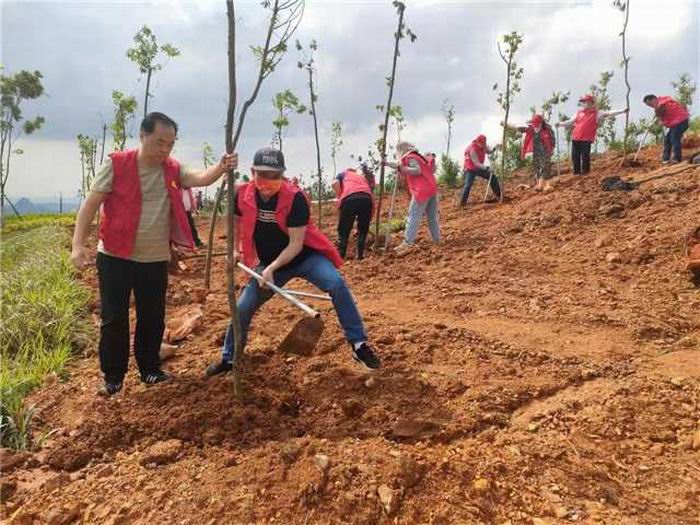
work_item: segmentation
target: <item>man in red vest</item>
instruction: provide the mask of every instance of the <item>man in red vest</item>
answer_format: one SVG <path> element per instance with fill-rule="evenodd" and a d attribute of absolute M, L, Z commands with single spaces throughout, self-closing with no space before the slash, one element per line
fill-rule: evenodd
<path fill-rule="evenodd" d="M 427 216 L 429 230 L 434 243 L 438 244 L 440 240 L 440 233 L 437 184 L 435 177 L 436 164 L 434 155 L 422 156 L 415 146 L 408 142 L 402 141 L 397 144 L 396 151 L 398 162 L 394 163 L 384 160 L 383 164 L 396 170 L 399 176 L 405 176 L 411 197 L 406 222 L 404 241 L 395 250 L 396 255 L 403 255 L 414 247 L 417 234 L 423 215 Z"/>
<path fill-rule="evenodd" d="M 168 380 L 169 376 L 160 369 L 159 353 L 164 329 L 165 302 L 167 283 L 167 264 L 170 258 L 170 242 L 190 249 L 194 246 L 181 193 L 183 187 L 207 186 L 221 177 L 225 171 L 238 167 L 237 154 L 224 155 L 218 164 L 204 171 L 192 171 L 169 156 L 177 138 L 177 124 L 165 114 L 154 112 L 148 114 L 141 123 L 139 149 L 113 152 L 96 176 L 91 189 L 78 214 L 73 238 L 71 258 L 76 266 L 81 267 L 92 262 L 85 244 L 89 229 L 97 210 L 102 207 L 97 258 L 101 311 L 99 357 L 105 383 L 102 393 L 112 396 L 121 390 L 129 359 L 129 312 L 130 296 L 133 289 L 136 306 L 136 326 L 134 340 L 134 351 L 142 383 L 155 384 Z"/>
<path fill-rule="evenodd" d="M 679 163 L 682 158 L 682 137 L 689 126 L 689 112 L 685 106 L 671 97 L 665 96 L 658 97 L 652 94 L 645 96 L 643 100 L 645 104 L 655 110 L 656 117 L 663 125 L 669 129 L 665 136 L 662 163 Z M 673 159 L 671 162 L 671 155 L 673 149 Z"/>
<path fill-rule="evenodd" d="M 381 363 L 369 345 L 361 317 L 351 293 L 337 269 L 342 265 L 342 259 L 334 245 L 312 222 L 309 203 L 304 191 L 282 177 L 286 169 L 282 152 L 273 148 L 263 148 L 255 153 L 251 171 L 253 180 L 236 188 L 236 213 L 237 219 L 234 260 L 242 259 L 248 267 L 257 267 L 263 282 L 251 278 L 238 299 L 238 310 L 242 332 L 241 337 L 242 347 L 246 344 L 248 331 L 254 314 L 273 294 L 264 284 L 271 282 L 282 288 L 292 278 L 302 278 L 330 295 L 345 336 L 351 347 L 352 358 L 369 370 L 378 369 Z M 206 368 L 206 376 L 213 376 L 231 371 L 233 358 L 233 330 L 229 324 L 222 350 L 222 359 Z"/>
<path fill-rule="evenodd" d="M 460 198 L 460 206 L 465 207 L 468 201 L 472 186 L 476 177 L 480 177 L 489 182 L 491 190 L 494 194 L 499 201 L 501 197 L 501 191 L 498 179 L 495 175 L 492 175 L 490 168 L 485 166 L 485 162 L 487 154 L 492 154 L 499 146 L 497 145 L 493 148 L 489 148 L 487 144 L 487 136 L 480 134 L 465 148 L 464 155 L 463 170 L 464 184 Z"/>
<path fill-rule="evenodd" d="M 356 218 L 357 220 L 357 256 L 359 260 L 363 259 L 366 239 L 370 227 L 373 202 L 372 192 L 375 184 L 373 175 L 367 166 L 363 164 L 360 169 L 347 169 L 343 172 L 338 174 L 333 184 L 333 188 L 337 199 L 337 205 L 340 211 L 338 225 L 338 247 L 341 257 L 345 260 L 350 235 Z"/>
<path fill-rule="evenodd" d="M 566 128 L 573 127 L 572 136 L 572 154 L 573 172 L 575 175 L 586 174 L 590 172 L 590 153 L 592 144 L 596 139 L 598 126 L 604 119 L 628 112 L 628 109 L 613 111 L 599 111 L 596 105 L 595 97 L 589 94 L 584 96 L 579 100 L 579 104 L 583 108 L 576 113 L 574 118 L 567 121 L 557 122 L 556 127 L 564 126 Z"/>

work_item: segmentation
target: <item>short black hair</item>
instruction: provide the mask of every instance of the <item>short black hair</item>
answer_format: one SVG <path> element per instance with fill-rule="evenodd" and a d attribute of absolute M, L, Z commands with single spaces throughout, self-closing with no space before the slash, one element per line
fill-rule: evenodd
<path fill-rule="evenodd" d="M 647 94 L 643 99 L 643 102 L 646 103 L 652 100 L 657 98 L 656 95 L 651 94 Z"/>
<path fill-rule="evenodd" d="M 145 133 L 149 134 L 153 133 L 158 122 L 166 126 L 173 128 L 177 136 L 178 126 L 176 122 L 165 114 L 158 112 L 151 112 L 144 117 L 141 123 L 140 130 Z"/>

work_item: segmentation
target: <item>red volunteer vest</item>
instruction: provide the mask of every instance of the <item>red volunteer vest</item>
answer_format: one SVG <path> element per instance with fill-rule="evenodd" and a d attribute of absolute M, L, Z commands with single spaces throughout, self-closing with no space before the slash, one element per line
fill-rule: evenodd
<path fill-rule="evenodd" d="M 480 163 L 482 167 L 486 157 L 486 153 L 485 149 L 480 147 L 478 143 L 473 142 L 465 149 L 464 156 L 464 160 L 463 169 L 466 171 L 474 171 L 477 167 L 472 160 L 471 155 L 472 152 L 476 152 Z"/>
<path fill-rule="evenodd" d="M 254 268 L 259 260 L 255 248 L 254 233 L 258 212 L 255 187 L 253 183 L 242 184 L 237 189 L 237 204 L 242 215 L 239 220 L 240 228 L 240 247 L 245 264 L 249 267 Z M 324 255 L 338 268 L 342 267 L 343 261 L 336 248 L 331 242 L 316 226 L 311 219 L 305 230 L 304 245 Z M 288 233 L 287 218 L 290 212 L 294 197 L 297 193 L 302 192 L 308 201 L 306 194 L 299 188 L 284 179 L 279 194 L 275 216 L 279 228 L 286 234 Z"/>
<path fill-rule="evenodd" d="M 141 216 L 141 183 L 138 172 L 137 149 L 110 153 L 113 169 L 113 179 L 112 190 L 102 204 L 99 236 L 106 251 L 118 257 L 127 259 L 131 256 Z M 167 190 L 170 203 L 170 241 L 184 247 L 192 249 L 194 245 L 182 198 L 179 176 L 180 165 L 174 158 L 168 158 L 162 165 L 165 186 Z"/>
<path fill-rule="evenodd" d="M 661 119 L 663 125 L 669 128 L 674 127 L 686 120 L 689 119 L 689 112 L 685 106 L 671 97 L 666 96 L 658 97 L 658 106 L 659 108 L 663 107 L 664 111 L 663 117 Z"/>
<path fill-rule="evenodd" d="M 521 159 L 524 159 L 527 154 L 533 152 L 534 148 L 534 141 L 535 131 L 531 124 L 526 131 L 521 150 Z M 540 134 L 541 138 L 545 146 L 546 151 L 550 155 L 552 154 L 554 147 L 554 136 L 550 127 L 543 124 Z"/>
<path fill-rule="evenodd" d="M 596 138 L 598 124 L 597 120 L 598 116 L 598 110 L 595 108 L 579 110 L 576 115 L 572 135 L 572 140 L 581 141 L 594 142 Z"/>
<path fill-rule="evenodd" d="M 410 151 L 402 157 L 400 162 L 404 166 L 408 166 L 409 161 L 413 159 L 417 161 L 421 171 L 421 175 L 406 175 L 406 178 L 410 193 L 418 202 L 424 202 L 437 194 L 437 183 L 433 174 L 434 160 L 427 160 L 416 151 Z"/>
<path fill-rule="evenodd" d="M 370 186 L 364 176 L 351 169 L 348 169 L 343 172 L 342 191 L 337 203 L 339 207 L 343 199 L 352 194 L 359 193 L 366 193 L 372 199 L 372 191 Z"/>

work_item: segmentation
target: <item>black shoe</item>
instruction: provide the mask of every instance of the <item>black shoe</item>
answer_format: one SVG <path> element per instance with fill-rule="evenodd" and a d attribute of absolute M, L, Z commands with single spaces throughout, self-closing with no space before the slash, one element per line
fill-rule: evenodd
<path fill-rule="evenodd" d="M 208 366 L 205 372 L 206 376 L 211 377 L 224 373 L 231 372 L 232 370 L 232 363 L 224 361 L 219 361 L 221 362 L 214 363 Z"/>
<path fill-rule="evenodd" d="M 165 382 L 170 380 L 172 377 L 165 372 L 161 370 L 155 370 L 157 371 L 147 373 L 141 375 L 141 381 L 146 384 L 149 385 Z"/>
<path fill-rule="evenodd" d="M 122 389 L 123 385 L 123 381 L 106 381 L 103 387 L 99 393 L 106 396 L 112 396 L 118 393 Z"/>
<path fill-rule="evenodd" d="M 371 348 L 367 343 L 363 343 L 358 350 L 353 347 L 352 353 L 353 359 L 362 365 L 366 368 L 370 370 L 377 370 L 380 366 L 380 361 Z"/>

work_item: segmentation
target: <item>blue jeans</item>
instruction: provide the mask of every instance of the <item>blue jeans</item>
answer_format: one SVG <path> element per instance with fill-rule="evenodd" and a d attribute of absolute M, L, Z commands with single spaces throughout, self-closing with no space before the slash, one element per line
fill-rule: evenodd
<path fill-rule="evenodd" d="M 680 162 L 681 160 L 682 136 L 689 127 L 689 121 L 688 119 L 671 128 L 665 136 L 662 160 L 665 161 L 669 161 L 671 157 L 671 152 L 673 149 L 673 157 L 675 161 Z"/>
<path fill-rule="evenodd" d="M 405 230 L 405 244 L 414 244 L 423 214 L 427 215 L 429 231 L 434 242 L 439 242 L 440 238 L 440 232 L 438 206 L 438 196 L 437 194 L 422 202 L 417 202 L 415 198 L 412 198 L 408 209 L 407 222 Z"/>
<path fill-rule="evenodd" d="M 473 170 L 465 170 L 463 174 L 465 181 L 460 200 L 460 205 L 463 206 L 467 203 L 471 189 L 476 176 L 487 180 L 491 179 L 490 186 L 496 197 L 500 199 L 501 193 L 500 187 L 498 179 L 495 175 L 491 177 L 491 173 L 490 170 L 483 168 L 477 168 Z"/>
<path fill-rule="evenodd" d="M 319 253 L 312 253 L 299 263 L 282 268 L 274 273 L 274 281 L 277 286 L 282 287 L 293 278 L 300 277 L 310 282 L 320 289 L 330 294 L 340 323 L 347 339 L 352 344 L 367 341 L 362 320 L 353 298 L 343 278 L 331 262 L 324 256 Z M 253 316 L 260 307 L 275 294 L 267 288 L 260 288 L 257 280 L 253 278 L 246 285 L 238 301 L 239 316 L 242 330 L 241 337 L 242 348 L 245 348 L 248 332 Z M 222 361 L 231 362 L 233 358 L 233 332 L 231 324 L 229 324 L 222 350 Z M 261 272 L 264 267 L 259 267 L 256 271 Z"/>

